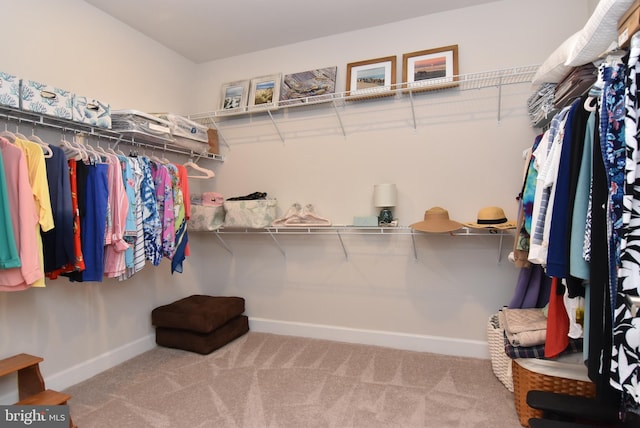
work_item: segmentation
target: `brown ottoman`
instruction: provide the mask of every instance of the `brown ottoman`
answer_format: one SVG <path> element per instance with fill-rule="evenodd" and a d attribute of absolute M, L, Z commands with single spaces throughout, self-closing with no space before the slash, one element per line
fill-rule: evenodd
<path fill-rule="evenodd" d="M 242 315 L 245 309 L 245 300 L 240 297 L 227 297 L 200 295 L 192 295 L 169 304 L 158 307 L 152 310 L 152 323 L 156 328 L 156 343 L 161 346 L 186 350 L 203 354 L 208 354 L 246 333 L 249 329 L 248 318 Z"/>

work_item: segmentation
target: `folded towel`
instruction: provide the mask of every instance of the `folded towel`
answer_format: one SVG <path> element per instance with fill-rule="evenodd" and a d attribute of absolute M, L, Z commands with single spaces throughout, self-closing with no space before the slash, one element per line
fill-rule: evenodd
<path fill-rule="evenodd" d="M 507 337 L 512 345 L 515 346 L 527 347 L 540 345 L 545 344 L 546 340 L 546 329 L 542 330 L 525 331 L 520 333 L 512 334 L 507 334 Z"/>

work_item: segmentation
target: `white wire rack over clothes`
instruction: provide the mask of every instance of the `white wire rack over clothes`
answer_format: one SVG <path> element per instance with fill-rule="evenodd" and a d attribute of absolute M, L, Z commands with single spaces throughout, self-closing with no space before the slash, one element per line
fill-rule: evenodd
<path fill-rule="evenodd" d="M 330 94 L 283 101 L 263 106 L 247 106 L 226 110 L 220 110 L 189 115 L 189 119 L 217 129 L 219 137 L 227 144 L 233 139 L 228 134 L 239 133 L 234 131 L 256 128 L 256 132 L 252 142 L 264 139 L 265 127 L 271 128 L 270 134 L 283 142 L 289 137 L 295 138 L 309 135 L 299 131 L 285 130 L 283 125 L 303 121 L 307 124 L 311 120 L 325 120 L 326 128 L 334 129 L 346 137 L 348 125 L 343 118 L 351 113 L 363 113 L 363 106 L 367 109 L 366 116 L 373 110 L 381 111 L 390 118 L 389 112 L 395 110 L 410 111 L 409 115 L 402 116 L 402 121 L 409 124 L 415 129 L 420 123 L 420 107 L 447 103 L 469 101 L 463 94 L 474 96 L 473 91 L 488 88 L 497 89 L 496 97 L 496 114 L 498 122 L 502 119 L 502 110 L 503 88 L 507 86 L 530 83 L 538 68 L 538 64 L 469 74 L 463 74 L 445 78 L 410 83 L 404 82 L 391 85 L 370 93 L 341 92 Z M 368 117 L 369 123 L 384 121 L 385 117 Z M 429 111 L 423 111 L 423 116 L 428 116 Z M 529 95 L 530 88 L 526 88 L 525 94 Z M 236 141 L 244 141 L 243 137 L 239 137 Z M 323 130 L 316 130 L 320 135 Z M 353 127 L 357 130 L 364 127 Z"/>
<path fill-rule="evenodd" d="M 224 156 L 203 151 L 199 152 L 176 145 L 172 138 L 149 134 L 137 131 L 122 132 L 61 118 L 4 106 L 0 106 L 0 120 L 13 123 L 19 128 L 24 125 L 30 125 L 32 129 L 41 128 L 58 130 L 63 133 L 81 134 L 111 141 L 114 149 L 121 143 L 136 147 L 141 147 L 168 152 L 186 155 L 193 159 L 208 159 L 220 161 L 224 161 Z"/>
<path fill-rule="evenodd" d="M 374 226 L 366 227 L 346 225 L 306 227 L 302 226 L 290 227 L 269 227 L 260 229 L 246 228 L 229 228 L 221 227 L 213 232 L 223 246 L 232 255 L 232 249 L 221 235 L 269 235 L 282 255 L 286 257 L 286 253 L 276 235 L 314 235 L 337 236 L 346 260 L 349 256 L 343 237 L 351 235 L 385 236 L 394 235 L 404 235 L 411 236 L 414 260 L 418 260 L 415 236 L 422 236 L 427 237 L 431 234 L 417 231 L 408 226 L 398 226 L 394 227 Z M 474 236 L 499 237 L 498 262 L 500 262 L 502 253 L 504 236 L 512 236 L 508 230 L 488 229 L 474 229 L 465 227 L 459 230 L 439 235 L 461 236 L 466 237 Z"/>

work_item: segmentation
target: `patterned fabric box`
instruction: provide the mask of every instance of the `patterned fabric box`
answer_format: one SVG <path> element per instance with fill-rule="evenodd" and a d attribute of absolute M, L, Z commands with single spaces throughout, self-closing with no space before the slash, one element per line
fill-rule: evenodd
<path fill-rule="evenodd" d="M 24 110 L 65 119 L 71 120 L 73 116 L 73 94 L 68 91 L 31 80 L 26 80 L 22 79 L 20 89 L 20 108 Z"/>
<path fill-rule="evenodd" d="M 20 79 L 13 75 L 8 74 L 0 71 L 0 105 L 3 105 L 15 108 L 20 108 Z"/>
<path fill-rule="evenodd" d="M 112 124 L 111 117 L 111 112 L 110 105 L 97 100 L 81 96 L 75 95 L 73 99 L 73 120 L 77 122 L 85 123 L 90 125 L 110 129 Z"/>
<path fill-rule="evenodd" d="M 225 227 L 260 228 L 269 227 L 276 218 L 277 204 L 277 199 L 259 199 L 255 200 L 224 201 L 225 217 Z"/>
<path fill-rule="evenodd" d="M 220 228 L 225 223 L 225 212 L 223 206 L 213 206 L 191 205 L 191 216 L 187 223 L 187 229 L 190 231 L 214 231 Z"/>

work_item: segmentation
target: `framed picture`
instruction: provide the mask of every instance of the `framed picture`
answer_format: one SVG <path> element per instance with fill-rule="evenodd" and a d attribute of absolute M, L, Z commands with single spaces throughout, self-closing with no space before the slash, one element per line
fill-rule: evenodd
<path fill-rule="evenodd" d="M 283 75 L 279 105 L 289 105 L 303 103 L 314 100 L 329 98 L 335 93 L 335 85 L 336 81 L 337 67 L 334 66 L 296 73 Z"/>
<path fill-rule="evenodd" d="M 278 105 L 281 81 L 281 74 L 276 74 L 272 75 L 264 76 L 252 79 L 250 87 L 248 105 L 250 107 L 274 107 Z"/>
<path fill-rule="evenodd" d="M 458 45 L 453 45 L 432 49 L 403 54 L 403 76 L 404 88 L 414 91 L 426 91 L 453 87 L 458 85 Z"/>
<path fill-rule="evenodd" d="M 232 82 L 223 84 L 222 89 L 220 110 L 231 110 L 246 108 L 249 89 L 249 80 Z"/>
<path fill-rule="evenodd" d="M 396 79 L 396 56 L 390 56 L 369 60 L 356 62 L 347 64 L 347 80 L 346 84 L 347 96 L 361 98 L 369 98 L 394 95 L 393 91 Z"/>

